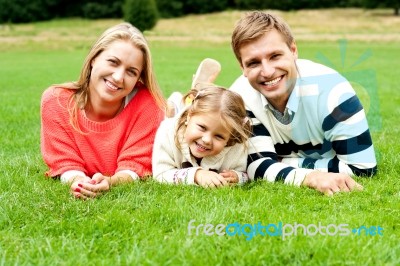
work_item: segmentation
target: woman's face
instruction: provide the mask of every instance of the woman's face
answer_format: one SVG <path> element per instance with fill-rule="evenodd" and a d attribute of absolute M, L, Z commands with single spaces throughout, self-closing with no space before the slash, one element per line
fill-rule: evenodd
<path fill-rule="evenodd" d="M 90 98 L 93 104 L 121 104 L 121 100 L 131 92 L 139 78 L 143 69 L 143 62 L 144 60 L 142 51 L 133 45 L 130 41 L 118 40 L 110 44 L 110 46 L 96 57 L 91 63 L 92 68 L 89 87 L 90 91 Z"/>

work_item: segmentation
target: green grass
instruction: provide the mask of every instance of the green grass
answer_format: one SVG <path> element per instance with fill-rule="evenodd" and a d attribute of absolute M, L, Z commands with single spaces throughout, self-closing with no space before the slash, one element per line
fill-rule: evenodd
<path fill-rule="evenodd" d="M 147 181 L 116 187 L 100 198 L 83 202 L 72 198 L 68 192 L 69 188 L 44 177 L 45 166 L 42 161 L 39 148 L 40 120 L 40 95 L 49 84 L 76 79 L 91 41 L 106 27 L 116 21 L 93 21 L 67 20 L 15 26 L 7 33 L 5 29 L 0 29 L 0 231 L 0 265 L 226 265 L 275 265 L 279 264 L 302 265 L 400 265 L 399 223 L 400 211 L 400 135 L 399 116 L 400 94 L 397 88 L 400 74 L 396 57 L 400 42 L 348 40 L 343 64 L 338 40 L 311 40 L 299 38 L 300 57 L 316 60 L 327 57 L 338 71 L 345 74 L 369 70 L 376 82 L 375 94 L 362 96 L 363 103 L 378 103 L 371 120 L 380 122 L 372 132 L 375 146 L 378 156 L 379 174 L 371 179 L 356 178 L 364 187 L 364 191 L 326 197 L 313 190 L 286 186 L 280 183 L 257 182 L 241 187 L 210 190 L 187 186 L 170 186 Z M 196 39 L 195 32 L 191 39 L 178 40 L 157 39 L 163 28 L 183 20 L 196 21 L 196 16 L 186 18 L 162 21 L 153 32 L 148 32 L 158 79 L 166 96 L 174 90 L 185 91 L 190 85 L 192 76 L 203 57 L 213 57 L 222 63 L 222 72 L 215 83 L 228 87 L 241 72 L 229 46 L 229 38 Z M 243 224 L 295 223 L 310 224 L 348 224 L 350 229 L 361 226 L 382 226 L 383 236 L 352 235 L 348 236 L 305 236 L 300 233 L 283 240 L 279 237 L 257 236 L 247 242 L 246 236 L 212 236 L 188 234 L 188 222 L 194 218 L 194 224 L 228 224 L 236 222 Z M 227 23 L 213 32 L 223 37 L 231 30 L 229 21 L 230 13 L 209 15 L 217 21 L 221 15 Z M 355 67 L 351 65 L 369 50 L 372 55 Z M 30 37 L 49 35 L 50 41 L 41 42 Z M 60 43 L 55 37 L 60 29 L 67 38 Z M 295 21 L 295 13 L 282 13 Z M 313 25 L 308 24 L 301 27 L 313 30 Z M 91 33 L 79 38 L 86 31 Z M 19 29 L 27 31 L 25 36 Z M 304 19 L 304 13 L 297 13 Z"/>

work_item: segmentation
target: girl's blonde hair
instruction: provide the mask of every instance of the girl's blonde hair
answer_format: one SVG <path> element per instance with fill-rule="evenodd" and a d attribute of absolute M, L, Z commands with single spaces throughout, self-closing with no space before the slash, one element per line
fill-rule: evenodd
<path fill-rule="evenodd" d="M 70 114 L 70 121 L 73 127 L 81 132 L 78 122 L 78 110 L 84 108 L 88 102 L 89 96 L 89 86 L 91 74 L 91 64 L 94 59 L 111 45 L 113 42 L 121 40 L 125 41 L 129 41 L 136 47 L 142 51 L 144 62 L 143 68 L 138 81 L 142 82 L 149 91 L 161 109 L 165 110 L 165 101 L 154 74 L 150 49 L 148 44 L 143 34 L 135 27 L 129 23 L 124 22 L 107 29 L 94 44 L 85 59 L 78 81 L 67 83 L 54 85 L 52 86 L 75 90 L 76 90 L 70 100 L 70 106 L 69 110 Z"/>
<path fill-rule="evenodd" d="M 224 128 L 230 132 L 230 137 L 227 143 L 227 146 L 232 146 L 238 143 L 242 143 L 247 146 L 247 141 L 251 133 L 251 122 L 247 116 L 243 98 L 238 94 L 223 87 L 212 85 L 198 85 L 183 97 L 185 98 L 189 95 L 193 95 L 194 99 L 191 105 L 187 107 L 178 120 L 175 137 L 175 142 L 178 148 L 181 148 L 179 138 L 183 137 L 183 133 L 186 129 L 186 125 L 187 117 L 205 113 L 218 112 L 219 116 L 218 118 Z"/>
<path fill-rule="evenodd" d="M 243 46 L 262 37 L 265 33 L 275 29 L 281 34 L 289 49 L 294 42 L 294 38 L 290 28 L 288 24 L 282 19 L 278 16 L 260 11 L 253 11 L 247 13 L 236 23 L 231 39 L 231 45 L 234 53 L 241 66 L 242 64 L 240 50 Z"/>

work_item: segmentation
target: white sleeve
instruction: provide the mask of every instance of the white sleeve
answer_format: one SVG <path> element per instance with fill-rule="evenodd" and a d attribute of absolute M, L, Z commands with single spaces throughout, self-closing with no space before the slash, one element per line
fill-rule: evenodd
<path fill-rule="evenodd" d="M 118 171 L 118 173 L 123 173 L 127 174 L 131 176 L 132 180 L 138 180 L 139 178 L 138 174 L 133 171 L 129 170 L 120 170 L 122 171 Z"/>
<path fill-rule="evenodd" d="M 64 172 L 60 177 L 61 183 L 67 183 L 71 182 L 73 178 L 77 176 L 82 176 L 80 177 L 86 178 L 87 176 L 82 171 L 76 170 L 71 170 Z"/>

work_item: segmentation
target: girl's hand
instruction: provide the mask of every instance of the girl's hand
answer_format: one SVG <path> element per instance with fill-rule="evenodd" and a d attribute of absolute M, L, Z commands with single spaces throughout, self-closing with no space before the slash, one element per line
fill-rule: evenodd
<path fill-rule="evenodd" d="M 194 179 L 195 183 L 205 188 L 217 188 L 225 186 L 229 185 L 228 184 L 224 177 L 221 175 L 212 171 L 204 170 L 200 169 L 196 171 Z"/>
<path fill-rule="evenodd" d="M 219 174 L 222 176 L 223 176 L 227 183 L 231 184 L 229 185 L 237 184 L 239 182 L 239 178 L 236 172 L 232 170 L 224 170 Z"/>

